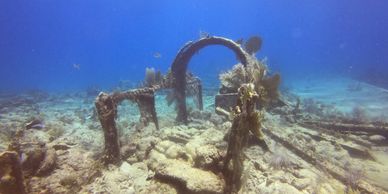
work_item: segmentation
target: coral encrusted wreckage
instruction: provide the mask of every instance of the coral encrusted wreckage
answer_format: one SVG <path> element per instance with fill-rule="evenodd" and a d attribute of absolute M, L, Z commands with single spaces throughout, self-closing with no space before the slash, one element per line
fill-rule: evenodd
<path fill-rule="evenodd" d="M 224 189 L 224 193 L 234 193 L 238 192 L 241 186 L 241 178 L 243 167 L 242 162 L 242 150 L 248 139 L 249 131 L 253 133 L 266 151 L 269 150 L 261 131 L 261 124 L 263 117 L 263 113 L 255 111 L 259 102 L 262 108 L 273 100 L 277 100 L 278 96 L 277 88 L 280 82 L 280 76 L 276 75 L 271 78 L 265 78 L 266 74 L 266 69 L 262 62 L 260 62 L 252 55 L 260 49 L 262 40 L 256 37 L 250 39 L 246 45 L 247 52 L 236 43 L 230 40 L 219 37 L 206 37 L 194 42 L 190 42 L 183 47 L 179 52 L 171 67 L 171 71 L 168 75 L 164 77 L 159 73 L 155 73 L 154 69 L 146 68 L 146 76 L 145 87 L 121 93 L 114 93 L 110 95 L 104 93 L 100 93 L 96 100 L 96 106 L 100 121 L 104 130 L 105 142 L 105 151 L 103 159 L 106 164 L 120 162 L 120 149 L 115 121 L 117 114 L 117 104 L 126 99 L 137 102 L 140 110 L 141 116 L 140 121 L 146 125 L 148 122 L 153 121 L 158 130 L 159 126 L 155 110 L 155 90 L 169 88 L 173 88 L 178 111 L 176 120 L 187 124 L 186 93 L 187 85 L 195 85 L 194 91 L 200 94 L 197 99 L 202 110 L 202 89 L 200 81 L 191 78 L 193 77 L 186 73 L 188 64 L 191 58 L 197 51 L 206 46 L 211 45 L 223 45 L 233 50 L 241 62 L 241 64 L 236 65 L 232 71 L 221 76 L 222 83 L 221 94 L 233 93 L 236 92 L 237 98 L 234 105 L 230 106 L 233 122 L 229 137 L 228 148 L 225 158 L 222 173 L 224 174 L 226 185 Z M 224 104 L 216 103 L 221 106 L 228 106 L 228 104 Z M 220 98 L 227 98 L 231 96 L 223 96 Z M 223 109 L 217 106 L 218 110 Z"/>
<path fill-rule="evenodd" d="M 21 96 L 0 96 L 0 113 L 10 113 L 0 115 L 0 194 L 51 193 L 178 193 L 186 194 L 287 193 L 301 194 L 306 193 L 328 194 L 335 193 L 388 193 L 386 184 L 388 170 L 386 156 L 388 149 L 388 124 L 383 121 L 370 121 L 366 110 L 356 107 L 348 116 L 337 111 L 335 107 L 310 99 L 304 99 L 288 91 L 280 91 L 281 75 L 270 71 L 267 59 L 257 59 L 255 55 L 261 49 L 263 41 L 259 36 L 237 41 L 205 34 L 199 40 L 187 42 L 178 52 L 168 71 L 164 74 L 153 68 L 146 68 L 144 81 L 134 88 L 128 82 L 120 81 L 120 89 L 115 89 L 110 92 L 103 92 L 94 86 L 83 93 L 49 95 L 41 91 L 33 91 Z M 213 91 L 203 89 L 202 80 L 187 69 L 191 58 L 202 49 L 213 44 L 229 48 L 236 56 L 238 63 L 219 74 L 220 86 Z M 364 91 L 368 91 L 368 86 L 362 85 Z"/>

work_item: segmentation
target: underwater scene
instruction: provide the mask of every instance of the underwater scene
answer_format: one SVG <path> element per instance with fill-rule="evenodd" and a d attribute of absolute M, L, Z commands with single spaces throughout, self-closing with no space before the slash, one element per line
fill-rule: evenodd
<path fill-rule="evenodd" d="M 0 0 L 0 194 L 196 194 L 388 194 L 388 0 L 367 1 L 361 0 L 328 1 L 288 0 L 185 0 L 118 0 L 114 1 L 100 0 L 34 0 Z"/>

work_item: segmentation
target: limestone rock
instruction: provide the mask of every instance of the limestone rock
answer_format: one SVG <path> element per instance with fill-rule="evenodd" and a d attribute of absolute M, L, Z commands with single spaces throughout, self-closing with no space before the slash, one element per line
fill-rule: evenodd
<path fill-rule="evenodd" d="M 56 162 L 57 158 L 56 153 L 54 149 L 48 149 L 46 152 L 45 157 L 36 173 L 36 175 L 40 176 L 44 176 L 45 175 L 51 171 L 56 167 Z"/>
<path fill-rule="evenodd" d="M 155 170 L 159 163 L 159 161 L 163 161 L 167 159 L 165 155 L 157 151 L 153 150 L 152 152 L 151 150 L 150 156 L 148 160 L 148 163 L 147 164 L 150 169 Z"/>
<path fill-rule="evenodd" d="M 223 117 L 214 113 L 213 115 L 212 113 L 209 119 L 214 125 L 219 126 L 223 123 Z"/>
<path fill-rule="evenodd" d="M 197 148 L 196 151 L 195 166 L 200 168 L 207 169 L 214 169 L 217 165 L 222 159 L 223 158 L 221 154 L 218 150 L 214 145 L 207 145 Z"/>
<path fill-rule="evenodd" d="M 228 122 L 224 122 L 221 126 L 220 129 L 224 130 L 222 131 L 226 131 L 230 130 L 231 126 L 232 128 L 232 123 L 230 121 L 226 121 Z"/>
<path fill-rule="evenodd" d="M 65 144 L 55 144 L 57 145 L 53 145 L 53 148 L 56 150 L 67 150 L 71 148 L 71 147 Z"/>
<path fill-rule="evenodd" d="M 380 143 L 386 140 L 386 138 L 384 136 L 380 135 L 373 135 L 369 137 L 369 140 L 376 143 Z"/>
<path fill-rule="evenodd" d="M 310 180 L 305 178 L 306 179 L 294 179 L 291 184 L 296 188 L 301 191 L 302 190 L 306 189 L 311 183 L 311 181 Z"/>
<path fill-rule="evenodd" d="M 180 161 L 176 160 L 167 159 L 159 162 L 155 169 L 155 177 L 162 180 L 166 181 L 183 188 L 186 190 L 186 193 L 209 193 L 219 194 L 223 193 L 223 189 L 225 184 L 223 180 L 211 172 L 191 167 L 190 165 L 185 162 Z"/>
<path fill-rule="evenodd" d="M 168 158 L 175 159 L 182 154 L 183 154 L 183 148 L 181 146 L 177 145 L 173 145 L 171 146 L 167 149 L 165 153 Z"/>

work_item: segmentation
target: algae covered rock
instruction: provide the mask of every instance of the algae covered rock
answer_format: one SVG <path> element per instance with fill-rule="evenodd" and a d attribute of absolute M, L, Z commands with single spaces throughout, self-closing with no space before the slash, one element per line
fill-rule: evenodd
<path fill-rule="evenodd" d="M 220 151 L 213 145 L 206 145 L 197 148 L 196 151 L 195 166 L 204 169 L 213 169 L 217 168 L 218 163 L 222 160 L 223 157 Z"/>
<path fill-rule="evenodd" d="M 36 173 L 36 175 L 41 176 L 43 176 L 47 174 L 53 170 L 56 166 L 56 163 L 57 157 L 56 153 L 54 149 L 48 149 L 45 154 L 45 158 L 44 159 L 41 163 L 39 168 Z"/>
<path fill-rule="evenodd" d="M 386 140 L 386 138 L 384 136 L 380 135 L 373 135 L 369 137 L 369 139 L 371 142 L 380 143 Z"/>

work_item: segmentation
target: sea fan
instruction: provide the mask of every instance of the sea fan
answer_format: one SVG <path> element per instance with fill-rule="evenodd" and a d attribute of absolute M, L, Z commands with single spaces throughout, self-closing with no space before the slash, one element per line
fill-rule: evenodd
<path fill-rule="evenodd" d="M 148 67 L 146 68 L 145 79 L 143 85 L 147 87 L 150 87 L 158 83 L 162 80 L 162 76 L 160 71 L 157 71 L 153 68 L 148 68 Z"/>
<path fill-rule="evenodd" d="M 224 92 L 221 93 L 228 93 L 237 92 L 237 90 L 241 85 L 245 83 L 246 72 L 244 67 L 241 63 L 234 65 L 234 67 L 230 70 L 220 74 L 219 77 L 222 86 L 224 91 Z"/>
<path fill-rule="evenodd" d="M 251 55 L 252 55 L 261 49 L 262 43 L 262 39 L 258 36 L 254 36 L 250 38 L 249 38 L 246 43 L 245 46 L 245 50 Z"/>
<path fill-rule="evenodd" d="M 269 164 L 275 169 L 286 169 L 290 167 L 292 163 L 291 162 L 288 155 L 283 151 L 279 150 L 278 151 L 274 153 L 270 159 Z"/>
<path fill-rule="evenodd" d="M 348 167 L 345 168 L 346 172 L 345 177 L 346 177 L 346 181 L 348 185 L 351 188 L 356 188 L 356 187 L 360 181 L 364 178 L 365 178 L 365 171 L 363 168 L 357 167 L 351 165 L 347 162 L 348 163 L 344 165 Z"/>
<path fill-rule="evenodd" d="M 262 80 L 262 84 L 265 89 L 267 93 L 267 98 L 271 100 L 273 100 L 278 99 L 279 95 L 278 88 L 280 84 L 281 79 L 279 74 L 276 74 L 272 76 Z"/>

